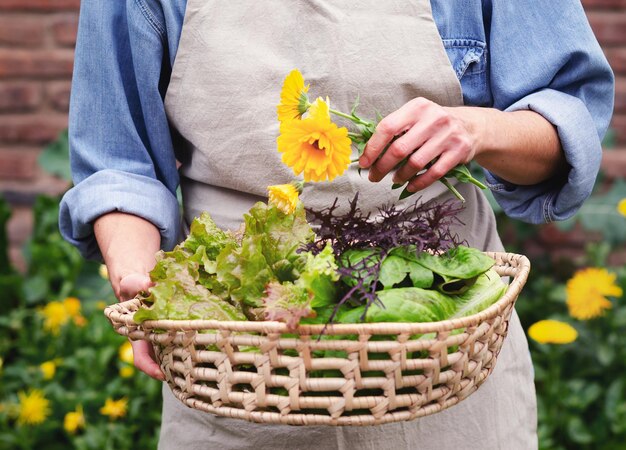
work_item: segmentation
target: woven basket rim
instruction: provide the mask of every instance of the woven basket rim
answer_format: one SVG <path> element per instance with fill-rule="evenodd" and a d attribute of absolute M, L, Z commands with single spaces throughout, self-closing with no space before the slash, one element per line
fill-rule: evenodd
<path fill-rule="evenodd" d="M 148 333 L 152 330 L 190 331 L 195 330 L 226 330 L 242 332 L 259 332 L 264 334 L 279 333 L 293 333 L 303 335 L 318 335 L 323 332 L 328 335 L 361 334 L 397 334 L 402 333 L 421 334 L 445 331 L 474 326 L 501 313 L 507 305 L 515 301 L 526 281 L 530 268 L 530 261 L 524 255 L 502 252 L 484 252 L 496 260 L 494 268 L 500 276 L 514 276 L 502 297 L 495 303 L 479 313 L 464 317 L 434 322 L 411 323 L 389 322 L 322 325 L 298 325 L 295 330 L 288 328 L 285 323 L 270 321 L 229 321 L 207 320 L 178 320 L 166 319 L 146 321 L 140 324 L 133 321 L 134 313 L 140 305 L 140 300 L 136 298 L 108 306 L 104 312 L 107 318 L 114 324 L 141 328 Z"/>

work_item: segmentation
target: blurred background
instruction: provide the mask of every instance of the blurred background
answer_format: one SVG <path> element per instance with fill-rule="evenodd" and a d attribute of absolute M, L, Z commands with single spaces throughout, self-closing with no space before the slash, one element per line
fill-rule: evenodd
<path fill-rule="evenodd" d="M 79 0 L 0 0 L 0 448 L 88 449 L 156 448 L 160 411 L 160 385 L 132 369 L 132 353 L 123 338 L 113 333 L 101 310 L 114 299 L 100 264 L 84 262 L 73 248 L 59 237 L 57 226 L 59 196 L 70 186 L 66 130 Z M 577 216 L 565 223 L 531 226 L 505 218 L 494 204 L 507 250 L 527 254 L 533 262 L 531 277 L 516 306 L 525 329 L 530 329 L 530 347 L 534 359 L 539 408 L 539 430 L 541 449 L 626 449 L 626 305 L 626 24 L 626 0 L 583 0 L 591 24 L 616 75 L 615 111 L 610 131 L 605 139 L 602 171 L 593 194 Z M 581 302 L 587 305 L 581 310 L 574 307 Z"/>

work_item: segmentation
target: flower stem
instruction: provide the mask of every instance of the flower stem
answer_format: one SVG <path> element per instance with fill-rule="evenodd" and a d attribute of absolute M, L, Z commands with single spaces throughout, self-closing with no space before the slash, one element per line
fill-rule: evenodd
<path fill-rule="evenodd" d="M 439 181 L 445 185 L 462 203 L 466 203 L 464 198 L 456 188 L 445 178 L 440 178 Z"/>
<path fill-rule="evenodd" d="M 373 125 L 371 122 L 365 121 L 355 116 L 347 114 L 337 110 L 330 108 L 329 112 L 346 119 L 349 120 L 358 125 L 363 125 L 367 126 L 369 125 Z"/>
<path fill-rule="evenodd" d="M 470 177 L 468 181 L 481 189 L 486 190 L 487 188 L 488 187 L 474 177 Z"/>

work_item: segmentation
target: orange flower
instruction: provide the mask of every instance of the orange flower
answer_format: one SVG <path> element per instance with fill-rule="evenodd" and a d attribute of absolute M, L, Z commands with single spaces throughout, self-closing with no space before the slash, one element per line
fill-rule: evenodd
<path fill-rule="evenodd" d="M 606 309 L 610 309 L 613 305 L 605 296 L 619 297 L 622 296 L 622 290 L 619 286 L 615 284 L 616 275 L 608 272 L 605 268 L 588 268 L 579 271 L 567 282 L 566 289 L 567 300 L 566 300 L 570 315 L 575 318 L 581 320 L 585 320 L 597 317 L 602 315 Z"/>
<path fill-rule="evenodd" d="M 284 81 L 281 93 L 281 103 L 277 106 L 278 120 L 282 122 L 295 119 L 300 119 L 310 106 L 307 94 L 310 85 L 304 85 L 304 79 L 299 70 L 295 69 L 288 74 Z"/>
<path fill-rule="evenodd" d="M 344 127 L 340 128 L 330 120 L 329 104 L 319 97 L 310 108 L 308 117 L 301 120 L 291 120 L 282 123 L 280 129 L 281 133 L 277 141 L 279 152 L 283 154 L 282 161 L 293 169 L 295 175 L 303 173 L 304 181 L 330 181 L 344 172 L 350 163 L 351 151 L 351 141 L 348 135 L 348 130 Z"/>
<path fill-rule="evenodd" d="M 567 344 L 576 340 L 578 335 L 577 331 L 570 325 L 564 322 L 553 320 L 543 320 L 532 324 L 528 330 L 529 336 L 536 341 L 543 344 Z"/>

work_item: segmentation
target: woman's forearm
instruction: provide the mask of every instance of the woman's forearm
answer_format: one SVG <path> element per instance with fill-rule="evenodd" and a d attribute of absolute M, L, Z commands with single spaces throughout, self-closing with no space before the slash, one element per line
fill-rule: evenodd
<path fill-rule="evenodd" d="M 117 212 L 113 212 L 102 216 L 94 222 L 94 232 L 109 273 L 109 277 L 117 297 L 120 298 L 120 281 L 125 277 L 132 274 L 147 274 L 153 267 L 155 263 L 155 255 L 160 248 L 160 234 L 158 229 L 151 223 L 137 216 Z"/>
<path fill-rule="evenodd" d="M 477 145 L 474 160 L 488 170 L 506 181 L 520 185 L 529 185 L 538 183 L 553 177 L 563 175 L 568 168 L 555 127 L 539 114 L 529 110 L 505 112 L 490 108 L 469 107 L 449 108 L 466 123 L 471 133 L 475 135 Z"/>

